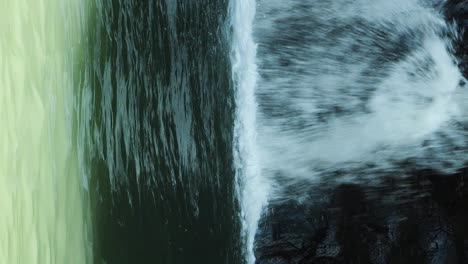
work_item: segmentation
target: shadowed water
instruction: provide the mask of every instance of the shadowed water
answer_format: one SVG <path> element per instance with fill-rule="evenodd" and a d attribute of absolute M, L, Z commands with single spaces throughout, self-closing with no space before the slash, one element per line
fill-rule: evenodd
<path fill-rule="evenodd" d="M 77 139 L 81 144 L 83 166 L 93 204 L 93 221 L 95 232 L 95 263 L 242 263 L 238 209 L 235 193 L 234 173 L 232 163 L 232 133 L 234 104 L 232 90 L 229 37 L 228 6 L 226 1 L 139 1 L 135 0 L 113 1 L 93 1 L 86 12 L 88 25 L 82 38 L 84 51 L 81 57 L 83 70 L 76 73 L 77 83 L 75 108 L 79 115 Z"/>

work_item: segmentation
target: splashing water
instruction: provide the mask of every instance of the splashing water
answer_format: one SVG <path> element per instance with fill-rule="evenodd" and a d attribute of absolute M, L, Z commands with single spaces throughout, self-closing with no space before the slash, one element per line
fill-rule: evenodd
<path fill-rule="evenodd" d="M 321 180 L 322 173 L 338 170 L 350 171 L 356 169 L 365 174 L 368 167 L 372 168 L 368 173 L 398 171 L 398 163 L 411 160 L 415 165 L 446 172 L 457 170 L 465 164 L 466 134 L 464 128 L 465 118 L 463 104 L 466 93 L 459 83 L 463 79 L 452 55 L 449 34 L 453 35 L 454 29 L 446 24 L 441 15 L 428 3 L 417 1 L 362 1 L 326 1 L 307 3 L 297 1 L 261 4 L 257 30 L 261 79 L 257 95 L 260 103 L 259 128 L 262 163 L 266 175 L 274 179 L 278 174 L 293 179 Z"/>
<path fill-rule="evenodd" d="M 242 190 L 241 197 L 249 260 L 254 261 L 252 250 L 256 226 L 267 197 L 275 199 L 282 194 L 269 186 L 281 188 L 301 182 L 346 181 L 353 180 L 378 181 L 381 175 L 404 175 L 403 163 L 410 164 L 414 169 L 422 168 L 434 170 L 440 173 L 451 173 L 466 165 L 467 136 L 466 129 L 466 89 L 460 84 L 464 79 L 457 66 L 451 42 L 457 36 L 455 27 L 446 23 L 433 1 L 402 0 L 312 1 L 258 1 L 256 19 L 252 21 L 255 8 L 253 1 L 244 0 L 233 3 L 233 73 L 237 86 L 236 162 Z M 252 36 L 252 22 L 255 26 L 253 33 L 258 44 L 258 54 Z"/>
<path fill-rule="evenodd" d="M 256 118 L 257 104 L 255 98 L 255 90 L 257 78 L 257 70 L 255 62 L 256 54 L 256 47 L 252 38 L 252 24 L 255 13 L 255 0 L 240 0 L 238 1 L 231 1 L 230 12 L 231 10 L 231 21 L 233 29 L 232 61 L 233 65 L 233 79 L 235 83 L 236 91 L 236 101 L 237 105 L 234 132 L 234 161 L 236 172 L 236 177 L 240 188 L 238 196 L 240 197 L 242 214 L 243 228 L 243 234 L 246 246 L 246 259 L 248 263 L 254 263 L 255 259 L 253 251 L 254 238 L 257 228 L 257 223 L 260 217 L 260 212 L 266 200 L 268 191 L 268 185 L 261 176 L 258 161 L 258 154 L 256 138 Z"/>

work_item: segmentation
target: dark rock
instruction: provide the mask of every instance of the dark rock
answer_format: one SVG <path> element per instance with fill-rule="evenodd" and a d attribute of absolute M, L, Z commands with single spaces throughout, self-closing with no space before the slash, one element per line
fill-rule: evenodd
<path fill-rule="evenodd" d="M 468 18 L 468 1 L 461 1 L 457 0 L 459 1 L 447 1 L 446 8 L 446 16 L 450 19 L 455 19 L 464 20 L 462 19 Z"/>
<path fill-rule="evenodd" d="M 275 263 L 338 263 L 342 264 L 363 263 L 448 263 L 468 263 L 467 254 L 468 242 L 468 189 L 466 183 L 468 179 L 468 170 L 452 175 L 437 175 L 430 171 L 413 172 L 409 179 L 392 181 L 397 186 L 407 186 L 397 190 L 383 186 L 369 186 L 354 184 L 339 185 L 320 191 L 316 185 L 308 199 L 272 202 L 262 218 L 256 238 L 255 252 L 258 264 Z"/>
<path fill-rule="evenodd" d="M 468 76 L 468 59 L 467 61 L 468 53 L 468 0 L 448 0 L 443 8 L 446 17 L 448 21 L 453 22 L 457 25 L 458 29 L 459 37 L 457 38 L 452 37 L 454 41 L 454 45 L 455 53 L 456 57 L 459 58 L 459 66 L 466 79 Z"/>

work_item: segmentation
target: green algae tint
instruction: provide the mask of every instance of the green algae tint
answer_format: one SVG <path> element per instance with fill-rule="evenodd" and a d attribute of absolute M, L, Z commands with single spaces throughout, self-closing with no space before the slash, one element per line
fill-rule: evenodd
<path fill-rule="evenodd" d="M 76 12 L 81 4 L 54 0 L 0 0 L 0 193 L 0 263 L 89 263 L 92 259 L 89 224 L 89 202 L 80 177 L 76 144 L 71 140 L 73 132 L 71 103 L 73 99 L 72 64 L 68 63 L 74 51 L 74 45 L 81 22 Z"/>

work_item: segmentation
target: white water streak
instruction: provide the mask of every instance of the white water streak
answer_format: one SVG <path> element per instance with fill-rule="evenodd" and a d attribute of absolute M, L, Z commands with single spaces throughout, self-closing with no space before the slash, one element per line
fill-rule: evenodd
<path fill-rule="evenodd" d="M 267 199 L 268 187 L 262 179 L 258 159 L 256 125 L 257 103 L 255 99 L 255 90 L 257 81 L 256 52 L 256 46 L 252 37 L 252 26 L 255 14 L 255 0 L 233 0 L 230 7 L 231 15 L 231 25 L 233 29 L 232 56 L 232 71 L 236 92 L 235 96 L 236 100 L 236 116 L 234 132 L 234 159 L 236 171 L 236 178 L 239 184 L 242 215 L 243 234 L 245 241 L 247 263 L 255 263 L 255 257 L 253 251 L 254 239 L 262 208 Z"/>

